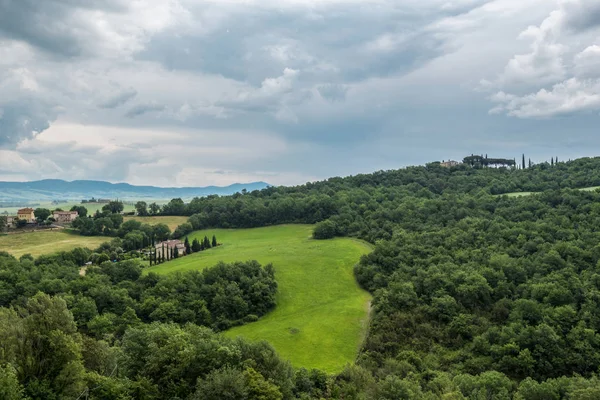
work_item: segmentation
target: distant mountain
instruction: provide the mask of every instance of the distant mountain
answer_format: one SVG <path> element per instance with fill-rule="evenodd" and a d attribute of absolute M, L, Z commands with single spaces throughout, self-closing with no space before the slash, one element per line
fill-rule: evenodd
<path fill-rule="evenodd" d="M 171 188 L 148 186 L 137 186 L 124 183 L 115 184 L 103 181 L 79 180 L 69 182 L 64 180 L 48 179 L 39 181 L 25 182 L 0 182 L 0 202 L 50 201 L 55 200 L 80 200 L 93 198 L 121 199 L 125 200 L 162 199 L 182 198 L 186 199 L 214 194 L 221 195 L 231 195 L 244 189 L 248 191 L 259 190 L 270 186 L 264 182 L 255 182 L 243 184 L 238 183 L 223 187 L 216 186 L 200 187 L 187 187 Z"/>

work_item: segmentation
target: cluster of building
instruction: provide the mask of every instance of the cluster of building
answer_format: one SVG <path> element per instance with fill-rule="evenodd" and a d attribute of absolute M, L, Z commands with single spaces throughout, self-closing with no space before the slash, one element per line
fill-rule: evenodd
<path fill-rule="evenodd" d="M 171 254 L 177 249 L 178 256 L 182 256 L 186 255 L 186 250 L 184 242 L 175 239 L 173 240 L 168 240 L 155 244 L 155 252 L 157 257 L 161 259 L 164 255 L 165 260 L 171 258 Z"/>
<path fill-rule="evenodd" d="M 444 160 L 439 164 L 443 167 L 449 168 L 450 167 L 454 167 L 460 165 L 461 163 L 457 161 L 452 160 L 444 161 Z"/>
<path fill-rule="evenodd" d="M 36 223 L 35 210 L 32 208 L 25 208 L 18 210 L 17 215 L 7 216 L 6 219 L 7 219 L 6 223 L 9 228 L 16 227 L 19 220 L 26 221 L 27 224 L 31 224 Z M 78 216 L 78 211 L 55 211 L 52 213 L 52 217 L 57 224 L 65 224 L 72 223 Z"/>

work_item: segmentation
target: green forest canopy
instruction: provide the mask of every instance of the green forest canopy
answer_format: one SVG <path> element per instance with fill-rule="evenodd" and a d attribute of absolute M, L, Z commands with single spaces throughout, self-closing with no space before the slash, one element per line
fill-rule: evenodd
<path fill-rule="evenodd" d="M 536 165 L 529 169 L 473 168 L 465 164 L 448 169 L 435 164 L 324 181 L 289 188 L 281 187 L 224 197 L 212 196 L 177 205 L 179 213 L 190 215 L 192 229 L 264 226 L 292 222 L 317 223 L 316 237 L 355 236 L 375 244 L 375 251 L 361 259 L 354 271 L 359 283 L 373 294 L 373 307 L 369 333 L 355 365 L 332 377 L 317 371 L 295 370 L 279 359 L 268 345 L 225 340 L 192 322 L 184 323 L 166 314 L 167 321 L 140 321 L 137 326 L 99 322 L 93 328 L 107 336 L 91 335 L 75 321 L 94 315 L 92 302 L 76 297 L 80 290 L 95 292 L 94 280 L 73 279 L 74 293 L 62 287 L 65 260 L 52 261 L 56 274 L 26 272 L 29 267 L 46 263 L 25 258 L 19 262 L 6 254 L 0 267 L 0 298 L 5 299 L 0 313 L 1 379 L 14 398 L 42 393 L 60 398 L 78 391 L 99 386 L 102 393 L 89 391 L 90 398 L 192 398 L 286 399 L 290 398 L 387 399 L 600 399 L 600 383 L 596 375 L 600 364 L 600 193 L 578 191 L 573 188 L 600 186 L 600 158 Z M 139 306 L 139 287 L 127 283 L 114 285 L 109 293 L 134 299 L 132 310 Z M 51 340 L 36 357 L 26 357 L 30 348 L 14 343 L 16 337 Z M 493 195 L 521 191 L 541 192 L 529 197 L 514 198 Z M 101 266 L 98 274 L 109 284 L 113 267 Z M 115 314 L 115 321 L 133 321 L 132 314 Z M 35 367 L 50 357 L 53 361 L 43 372 Z M 93 303 L 102 300 L 111 307 L 122 304 L 99 296 Z M 35 288 L 14 296 L 15 288 Z M 31 369 L 21 364 L 24 359 L 32 360 Z M 66 367 L 72 380 L 62 381 Z M 186 301 L 201 295 L 192 291 Z M 70 295 L 82 303 L 76 308 Z"/>

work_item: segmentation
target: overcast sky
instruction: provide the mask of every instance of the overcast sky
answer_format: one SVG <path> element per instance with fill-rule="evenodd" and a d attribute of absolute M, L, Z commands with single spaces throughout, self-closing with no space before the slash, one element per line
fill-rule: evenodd
<path fill-rule="evenodd" d="M 298 184 L 317 179 L 394 168 L 479 153 L 511 158 L 525 154 L 536 161 L 599 155 L 600 135 L 600 0 L 59 0 L 0 0 L 0 180 L 93 179 L 165 186 L 199 186 L 263 180 L 276 185 Z"/>

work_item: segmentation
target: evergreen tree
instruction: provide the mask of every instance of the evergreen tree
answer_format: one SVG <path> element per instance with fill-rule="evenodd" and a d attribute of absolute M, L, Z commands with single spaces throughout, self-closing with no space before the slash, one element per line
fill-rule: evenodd
<path fill-rule="evenodd" d="M 554 159 L 552 156 L 551 161 L 551 166 L 554 166 Z"/>
<path fill-rule="evenodd" d="M 207 236 L 205 236 L 203 242 L 205 250 L 206 249 L 210 249 L 211 247 L 210 241 Z"/>
<path fill-rule="evenodd" d="M 173 258 L 176 259 L 179 257 L 179 249 L 176 247 L 174 247 L 173 252 Z"/>
<path fill-rule="evenodd" d="M 192 251 L 194 252 L 198 252 L 202 250 L 202 247 L 198 239 L 194 239 L 192 243 Z"/>
<path fill-rule="evenodd" d="M 522 158 L 522 169 L 525 169 L 526 167 L 525 160 L 525 156 L 523 153 Z"/>
<path fill-rule="evenodd" d="M 218 243 L 215 235 L 213 235 L 212 240 L 212 247 L 217 247 Z"/>
<path fill-rule="evenodd" d="M 527 160 L 529 161 L 528 164 L 529 168 L 533 167 L 532 166 L 532 164 L 531 159 Z"/>
<path fill-rule="evenodd" d="M 163 264 L 165 261 L 165 245 L 163 241 L 162 246 L 162 254 L 161 252 L 162 259 Z"/>
<path fill-rule="evenodd" d="M 188 237 L 186 236 L 184 243 L 185 247 L 185 252 L 187 255 L 191 254 L 192 250 L 190 245 Z"/>

